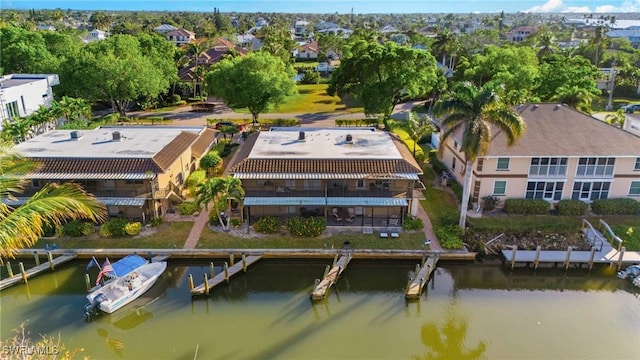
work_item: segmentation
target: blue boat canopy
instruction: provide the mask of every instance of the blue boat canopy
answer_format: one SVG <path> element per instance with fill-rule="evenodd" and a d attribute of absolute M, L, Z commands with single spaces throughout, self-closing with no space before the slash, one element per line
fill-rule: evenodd
<path fill-rule="evenodd" d="M 114 272 L 116 276 L 121 277 L 126 275 L 132 271 L 149 262 L 148 260 L 140 256 L 136 255 L 129 255 L 124 258 L 113 263 L 112 265 Z"/>

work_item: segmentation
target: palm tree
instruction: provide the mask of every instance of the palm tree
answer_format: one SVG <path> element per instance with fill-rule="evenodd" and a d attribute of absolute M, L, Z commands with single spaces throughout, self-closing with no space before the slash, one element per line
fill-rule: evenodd
<path fill-rule="evenodd" d="M 461 47 L 459 39 L 457 35 L 453 33 L 447 28 L 441 28 L 437 33 L 434 43 L 432 44 L 433 54 L 442 57 L 442 65 L 450 69 L 454 69 L 455 65 L 455 58 L 458 57 Z M 446 60 L 447 54 L 449 57 L 449 64 Z"/>
<path fill-rule="evenodd" d="M 623 127 L 626 120 L 626 116 L 624 112 L 624 109 L 618 109 L 616 112 L 606 115 L 605 120 L 608 124 L 621 128 Z"/>
<path fill-rule="evenodd" d="M 24 141 L 29 137 L 29 133 L 34 125 L 33 120 L 30 116 L 26 118 L 18 118 L 13 121 L 9 121 L 5 120 L 2 129 L 1 136 L 4 141 L 12 141 L 17 144 Z"/>
<path fill-rule="evenodd" d="M 57 117 L 64 117 L 67 123 L 69 123 L 78 120 L 85 121 L 85 119 L 91 119 L 92 115 L 91 107 L 83 99 L 64 96 L 60 101 L 52 101 L 51 110 Z"/>
<path fill-rule="evenodd" d="M 39 191 L 20 206 L 16 207 L 6 205 L 4 200 L 15 200 L 14 194 L 22 192 L 26 179 L 20 174 L 26 174 L 36 169 L 38 165 L 32 161 L 22 158 L 6 144 L 0 144 L 0 171 L 3 175 L 0 179 L 0 205 L 0 256 L 7 257 L 12 257 L 18 249 L 32 246 L 44 233 L 45 225 L 59 225 L 66 220 L 81 219 L 88 219 L 95 222 L 103 220 L 106 215 L 105 207 L 96 200 L 94 196 L 86 192 L 77 184 L 71 183 L 46 185 Z"/>
<path fill-rule="evenodd" d="M 213 210 L 215 210 L 220 223 L 225 231 L 229 229 L 231 206 L 232 201 L 242 204 L 245 193 L 240 180 L 230 176 L 227 177 L 218 177 L 209 179 L 203 183 L 199 184 L 196 191 L 197 203 L 199 205 L 205 204 L 207 210 L 210 202 L 214 202 Z M 221 210 L 221 204 L 226 204 L 227 208 L 226 215 L 226 225 L 223 220 Z"/>
<path fill-rule="evenodd" d="M 460 145 L 466 159 L 465 172 L 459 227 L 464 231 L 466 223 L 466 217 L 472 180 L 472 167 L 477 158 L 484 156 L 487 152 L 494 133 L 492 127 L 495 127 L 506 136 L 508 145 L 513 145 L 525 129 L 525 123 L 517 112 L 506 105 L 489 84 L 479 88 L 468 82 L 464 82 L 457 85 L 449 95 L 436 105 L 436 113 L 445 115 L 441 122 L 444 132 L 441 139 L 439 152 L 442 152 L 446 140 L 455 136 L 460 137 Z"/>
<path fill-rule="evenodd" d="M 424 116 L 420 119 L 415 112 L 410 112 L 406 122 L 407 128 L 409 135 L 414 142 L 413 145 L 413 156 L 415 157 L 416 148 L 417 144 L 421 139 L 434 130 L 433 126 L 428 121 L 428 117 Z"/>
<path fill-rule="evenodd" d="M 577 110 L 587 114 L 592 114 L 591 105 L 593 101 L 598 96 L 580 86 L 571 86 L 569 87 L 561 86 L 556 89 L 556 94 L 552 98 L 553 101 L 557 101 L 565 104 Z"/>

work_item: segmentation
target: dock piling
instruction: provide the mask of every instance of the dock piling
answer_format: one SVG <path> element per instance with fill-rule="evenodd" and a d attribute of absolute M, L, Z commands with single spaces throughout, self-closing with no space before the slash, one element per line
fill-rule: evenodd
<path fill-rule="evenodd" d="M 516 260 L 517 246 L 513 245 L 512 248 L 511 265 L 511 270 L 513 270 L 514 269 Z"/>
<path fill-rule="evenodd" d="M 19 262 L 19 267 L 22 277 L 23 282 L 26 283 L 27 283 L 27 277 L 24 266 L 22 262 Z"/>
<path fill-rule="evenodd" d="M 34 258 L 36 266 L 39 266 L 40 265 L 40 261 L 37 251 L 34 251 Z"/>
<path fill-rule="evenodd" d="M 9 277 L 13 277 L 14 275 L 11 265 L 9 261 L 6 262 L 7 270 Z"/>
<path fill-rule="evenodd" d="M 53 271 L 55 265 L 54 265 L 52 253 L 49 250 L 47 253 L 47 257 L 50 265 L 50 269 Z"/>
<path fill-rule="evenodd" d="M 89 274 L 85 273 L 85 284 L 88 292 L 91 288 L 90 278 Z"/>
<path fill-rule="evenodd" d="M 204 291 L 206 295 L 209 295 L 209 287 L 208 278 L 206 273 L 203 274 L 204 280 Z"/>
<path fill-rule="evenodd" d="M 191 274 L 189 274 L 189 282 L 190 290 L 191 292 L 194 288 L 194 285 L 193 278 Z"/>
<path fill-rule="evenodd" d="M 592 269 L 594 262 L 595 254 L 596 250 L 595 246 L 592 246 L 590 252 L 590 259 L 588 263 L 588 267 L 589 271 Z"/>
<path fill-rule="evenodd" d="M 626 247 L 622 246 L 620 249 L 619 258 L 618 257 L 617 267 L 617 271 L 621 271 L 620 270 L 622 266 L 624 254 L 626 250 Z"/>
<path fill-rule="evenodd" d="M 333 260 L 333 262 L 332 266 L 336 266 L 338 258 L 338 256 L 336 253 Z"/>
<path fill-rule="evenodd" d="M 244 272 L 246 273 L 247 271 L 247 266 L 246 257 L 244 253 L 241 255 L 242 259 L 242 267 Z"/>
<path fill-rule="evenodd" d="M 536 252 L 534 262 L 534 269 L 537 270 L 539 263 L 540 254 L 541 250 L 541 246 L 539 244 L 536 248 Z"/>
<path fill-rule="evenodd" d="M 323 279 L 326 278 L 329 272 L 331 267 L 328 264 L 325 268 L 324 274 L 323 275 Z"/>
<path fill-rule="evenodd" d="M 566 257 L 564 265 L 565 270 L 567 270 L 570 264 L 570 260 L 572 251 L 572 246 L 568 246 L 567 251 Z"/>
<path fill-rule="evenodd" d="M 233 253 L 230 253 L 229 256 L 229 262 L 230 266 L 233 266 L 235 261 L 234 258 L 234 257 Z"/>
<path fill-rule="evenodd" d="M 228 264 L 226 261 L 224 264 L 224 275 L 225 275 L 224 277 L 227 283 L 229 282 L 229 277 Z"/>
<path fill-rule="evenodd" d="M 210 276 L 211 278 L 215 277 L 215 273 L 214 264 L 213 262 L 210 262 Z"/>
<path fill-rule="evenodd" d="M 417 276 L 417 274 L 418 274 L 421 267 L 421 265 L 420 264 L 416 264 L 414 271 L 415 276 Z"/>

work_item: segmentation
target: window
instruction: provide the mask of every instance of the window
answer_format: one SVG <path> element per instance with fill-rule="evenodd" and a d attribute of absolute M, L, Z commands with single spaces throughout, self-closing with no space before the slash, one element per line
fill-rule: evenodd
<path fill-rule="evenodd" d="M 640 181 L 632 181 L 630 186 L 629 195 L 632 196 L 640 196 Z"/>
<path fill-rule="evenodd" d="M 456 151 L 459 147 L 459 143 L 458 141 L 454 139 L 454 149 L 456 149 Z"/>
<path fill-rule="evenodd" d="M 531 161 L 529 172 L 529 176 L 536 177 L 565 177 L 566 175 L 567 166 L 568 158 L 547 158 L 533 157 Z"/>
<path fill-rule="evenodd" d="M 564 183 L 562 182 L 556 182 L 532 181 L 527 183 L 527 188 L 526 192 L 525 197 L 529 199 L 541 199 L 557 201 L 561 200 Z"/>
<path fill-rule="evenodd" d="M 42 186 L 40 182 L 41 181 L 37 179 L 33 179 L 32 182 L 32 187 L 35 188 L 40 188 Z"/>
<path fill-rule="evenodd" d="M 501 180 L 499 181 L 494 181 L 493 195 L 505 195 L 506 193 L 506 187 L 507 181 Z"/>
<path fill-rule="evenodd" d="M 126 180 L 125 183 L 128 184 L 142 184 L 145 182 L 142 180 Z"/>
<path fill-rule="evenodd" d="M 574 184 L 572 195 L 572 199 L 577 200 L 591 200 L 604 199 L 608 198 L 608 194 L 610 187 L 610 182 L 578 182 L 577 180 Z"/>
<path fill-rule="evenodd" d="M 357 180 L 356 183 L 356 188 L 361 189 L 365 188 L 365 184 L 364 180 Z"/>
<path fill-rule="evenodd" d="M 11 119 L 19 118 L 19 111 L 17 101 L 13 101 L 15 102 L 8 103 L 6 104 L 6 108 L 8 116 L 8 117 L 11 121 Z"/>
<path fill-rule="evenodd" d="M 577 172 L 576 177 L 612 177 L 615 163 L 615 158 L 600 158 L 593 157 L 589 158 L 580 158 L 578 164 Z"/>
<path fill-rule="evenodd" d="M 497 163 L 497 170 L 509 170 L 509 166 L 510 160 L 509 158 L 498 158 Z"/>
<path fill-rule="evenodd" d="M 456 159 L 457 158 L 453 157 L 452 164 L 452 169 L 455 170 L 456 166 Z"/>
<path fill-rule="evenodd" d="M 634 170 L 639 171 L 640 171 L 640 157 L 636 158 L 635 167 L 634 165 Z"/>

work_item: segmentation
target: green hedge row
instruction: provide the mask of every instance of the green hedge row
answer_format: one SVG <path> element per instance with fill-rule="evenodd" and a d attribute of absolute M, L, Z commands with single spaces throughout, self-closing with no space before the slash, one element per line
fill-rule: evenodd
<path fill-rule="evenodd" d="M 411 139 L 410 135 L 403 129 L 397 127 L 392 129 L 392 132 L 396 134 L 402 141 L 407 147 L 412 154 L 415 146 L 415 158 L 420 161 L 425 161 L 426 157 L 423 150 L 415 141 Z"/>
<path fill-rule="evenodd" d="M 421 230 L 424 226 L 422 219 L 416 217 L 406 216 L 403 222 L 403 229 L 406 230 Z"/>
<path fill-rule="evenodd" d="M 445 249 L 461 249 L 463 246 L 462 236 L 462 232 L 456 223 L 455 225 L 440 225 L 434 226 L 434 231 L 436 235 L 441 246 Z"/>
<path fill-rule="evenodd" d="M 142 224 L 139 222 L 135 222 L 129 223 L 126 219 L 120 218 L 114 218 L 100 226 L 100 235 L 104 237 L 121 237 L 126 235 L 133 236 L 138 235 L 142 229 Z"/>
<path fill-rule="evenodd" d="M 344 126 L 349 127 L 354 127 L 371 126 L 375 127 L 379 124 L 379 120 L 376 118 L 370 118 L 366 119 L 339 119 L 335 120 L 335 122 L 336 126 L 340 127 Z"/>
<path fill-rule="evenodd" d="M 271 234 L 279 232 L 281 228 L 281 222 L 280 218 L 271 216 L 266 216 L 260 218 L 253 226 L 254 230 L 260 233 L 264 233 Z"/>
<path fill-rule="evenodd" d="M 177 210 L 180 215 L 191 215 L 195 213 L 196 211 L 200 211 L 200 207 L 194 202 L 182 202 L 177 206 Z"/>
<path fill-rule="evenodd" d="M 265 119 L 258 121 L 261 126 L 279 127 L 283 127 L 288 126 L 286 127 L 300 126 L 300 121 L 297 119 Z"/>
<path fill-rule="evenodd" d="M 542 199 L 506 199 L 504 202 L 504 211 L 509 214 L 515 214 L 538 215 L 544 215 L 549 213 L 550 204 L 546 201 Z"/>
<path fill-rule="evenodd" d="M 298 216 L 292 218 L 286 219 L 285 226 L 291 235 L 305 237 L 316 237 L 322 234 L 326 228 L 326 219 L 323 217 L 311 217 L 305 218 Z"/>
<path fill-rule="evenodd" d="M 579 200 L 566 199 L 559 201 L 556 207 L 560 215 L 567 215 L 578 216 L 583 215 L 587 212 L 588 208 L 588 204 L 584 202 Z"/>
<path fill-rule="evenodd" d="M 601 215 L 635 215 L 640 214 L 640 202 L 633 199 L 627 198 L 615 198 L 613 199 L 604 199 L 594 200 L 591 206 L 593 211 Z"/>

